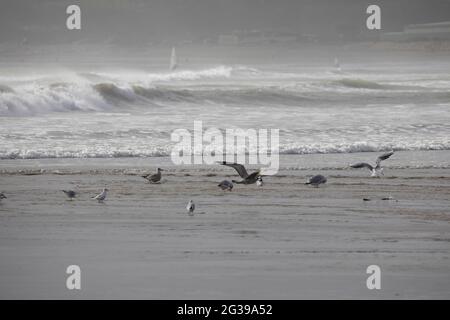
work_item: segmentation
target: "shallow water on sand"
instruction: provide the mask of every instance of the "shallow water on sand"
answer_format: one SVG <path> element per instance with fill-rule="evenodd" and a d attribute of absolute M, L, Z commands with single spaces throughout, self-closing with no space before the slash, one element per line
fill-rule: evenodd
<path fill-rule="evenodd" d="M 232 168 L 218 166 L 212 170 L 208 165 L 190 169 L 172 166 L 168 158 L 79 160 L 75 159 L 28 160 L 20 161 L 16 169 L 45 169 L 41 174 L 30 175 L 8 169 L 5 163 L 1 166 L 7 171 L 0 175 L 1 185 L 8 197 L 0 205 L 0 298 L 112 298 L 233 299 L 354 298 L 381 299 L 404 298 L 450 298 L 449 287 L 450 177 L 449 170 L 438 166 L 449 164 L 447 152 L 400 152 L 386 162 L 385 177 L 378 179 L 368 178 L 369 171 L 325 167 L 327 163 L 347 163 L 352 158 L 375 158 L 375 153 L 324 155 L 292 155 L 282 159 L 282 169 L 277 176 L 265 177 L 264 187 L 236 185 L 232 192 L 224 192 L 216 186 L 224 178 L 233 179 L 237 176 Z M 80 265 L 82 272 L 82 291 L 75 292 L 65 289 L 65 268 L 72 264 Z M 366 286 L 366 267 L 373 264 L 379 265 L 382 273 L 381 290 L 368 290 Z M 161 184 L 150 184 L 135 173 L 154 170 L 154 164 L 168 169 Z M 304 185 L 306 177 L 315 173 L 321 173 L 328 177 L 328 183 L 319 189 Z M 435 167 L 397 168 L 402 161 L 427 158 Z M 105 186 L 111 189 L 103 205 L 91 198 Z M 79 198 L 69 202 L 60 190 L 65 188 L 79 190 Z M 188 216 L 185 207 L 190 198 L 196 203 L 195 216 Z"/>

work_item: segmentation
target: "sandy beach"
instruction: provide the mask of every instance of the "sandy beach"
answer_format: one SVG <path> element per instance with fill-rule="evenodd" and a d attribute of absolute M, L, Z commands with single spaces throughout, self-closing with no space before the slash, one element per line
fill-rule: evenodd
<path fill-rule="evenodd" d="M 421 151 L 417 152 L 399 152 L 386 163 L 384 178 L 369 178 L 368 170 L 347 169 L 346 165 L 357 159 L 373 159 L 378 153 L 283 155 L 280 160 L 280 172 L 275 176 L 265 177 L 263 187 L 236 185 L 232 192 L 223 192 L 216 186 L 222 179 L 236 179 L 234 169 L 221 166 L 174 166 L 168 157 L 145 158 L 6 160 L 0 161 L 0 190 L 8 196 L 0 204 L 0 299 L 7 299 L 92 299 L 116 298 L 131 299 L 348 299 L 450 299 L 450 169 L 450 151 Z M 82 273 L 81 290 L 67 290 L 66 285 L 66 267 L 73 264 L 79 265 Z M 366 268 L 373 263 L 381 267 L 381 290 L 368 290 L 366 286 Z M 166 169 L 161 184 L 150 184 L 140 177 L 142 173 L 154 171 L 158 166 Z M 318 189 L 304 185 L 306 178 L 316 172 L 328 176 L 328 183 Z M 103 204 L 90 199 L 106 186 L 111 190 Z M 190 198 L 198 205 L 193 218 L 187 215 L 185 207 Z M 81 193 L 76 200 L 68 201 L 61 189 L 72 189 Z M 380 200 L 390 196 L 393 200 Z"/>

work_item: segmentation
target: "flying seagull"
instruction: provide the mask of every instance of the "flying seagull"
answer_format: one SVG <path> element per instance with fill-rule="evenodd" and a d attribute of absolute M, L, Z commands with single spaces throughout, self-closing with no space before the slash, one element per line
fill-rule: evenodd
<path fill-rule="evenodd" d="M 64 192 L 70 200 L 74 200 L 72 199 L 75 198 L 77 194 L 75 191 L 71 190 L 62 190 L 62 192 Z"/>
<path fill-rule="evenodd" d="M 314 175 L 313 177 L 309 178 L 307 182 L 304 184 L 308 185 L 312 185 L 316 187 L 317 187 L 321 184 L 325 184 L 327 181 L 326 177 L 325 177 L 322 175 Z"/>
<path fill-rule="evenodd" d="M 380 177 L 380 175 L 384 175 L 383 170 L 381 166 L 381 161 L 388 159 L 390 157 L 394 154 L 394 151 L 390 151 L 390 152 L 382 154 L 376 159 L 376 163 L 375 167 L 367 163 L 363 162 L 352 165 L 349 167 L 356 168 L 368 168 L 371 172 L 371 177 Z"/>
<path fill-rule="evenodd" d="M 92 197 L 92 199 L 96 199 L 99 202 L 103 202 L 103 200 L 105 200 L 107 195 L 107 191 L 110 191 L 106 188 L 104 188 L 102 192 L 94 197 Z"/>
<path fill-rule="evenodd" d="M 165 171 L 163 169 L 159 168 L 157 169 L 157 173 L 153 174 L 143 175 L 142 177 L 146 179 L 151 183 L 155 183 L 160 182 L 162 175 L 161 176 L 161 171 Z"/>
<path fill-rule="evenodd" d="M 263 185 L 263 181 L 261 176 L 259 176 L 258 175 L 257 180 L 256 182 L 257 186 L 262 187 Z"/>
<path fill-rule="evenodd" d="M 224 180 L 217 185 L 223 190 L 225 190 L 232 191 L 233 187 L 233 183 L 227 180 Z"/>
<path fill-rule="evenodd" d="M 243 180 L 240 181 L 232 180 L 233 183 L 242 184 L 252 184 L 256 182 L 258 177 L 260 176 L 260 170 L 258 170 L 249 175 L 243 165 L 235 163 L 229 163 L 225 161 L 221 161 L 223 162 L 217 162 L 217 163 L 234 168 Z"/>
<path fill-rule="evenodd" d="M 192 216 L 194 215 L 195 205 L 193 201 L 194 200 L 190 200 L 187 205 L 186 207 L 186 211 L 187 210 L 189 215 Z"/>
<path fill-rule="evenodd" d="M 3 192 L 1 192 L 0 195 L 0 202 L 2 199 L 6 199 L 8 197 L 5 196 Z"/>

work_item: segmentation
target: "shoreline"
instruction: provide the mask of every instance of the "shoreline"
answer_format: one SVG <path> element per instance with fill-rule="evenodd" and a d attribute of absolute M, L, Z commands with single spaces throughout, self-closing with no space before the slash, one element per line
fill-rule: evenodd
<path fill-rule="evenodd" d="M 159 156 L 157 157 L 128 157 L 106 158 L 50 158 L 28 159 L 6 159 L 0 160 L 0 174 L 20 173 L 21 170 L 25 174 L 30 173 L 39 174 L 42 169 L 42 173 L 49 173 L 64 174 L 64 168 L 69 174 L 71 169 L 78 173 L 83 173 L 82 168 L 90 168 L 108 171 L 115 170 L 120 173 L 128 169 L 147 170 L 163 165 L 170 167 L 171 171 L 204 170 L 213 170 L 221 166 L 200 164 L 190 165 L 185 164 L 181 165 L 174 164 L 168 156 Z M 348 164 L 360 161 L 373 162 L 381 152 L 375 151 L 366 151 L 368 152 L 297 154 L 279 154 L 280 170 L 319 170 L 323 169 L 348 170 Z M 450 150 L 419 150 L 417 151 L 396 151 L 395 156 L 382 165 L 387 168 L 404 169 L 450 169 Z M 259 165 L 247 165 L 256 169 Z"/>

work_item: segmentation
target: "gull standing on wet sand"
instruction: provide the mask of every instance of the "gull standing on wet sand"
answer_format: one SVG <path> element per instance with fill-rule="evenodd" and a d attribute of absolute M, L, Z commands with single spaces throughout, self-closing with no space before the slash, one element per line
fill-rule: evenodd
<path fill-rule="evenodd" d="M 102 202 L 106 199 L 107 193 L 107 191 L 110 191 L 106 188 L 104 188 L 102 192 L 94 197 L 92 197 L 92 199 L 96 199 L 98 202 Z"/>
<path fill-rule="evenodd" d="M 374 167 L 371 165 L 367 163 L 363 162 L 352 165 L 350 165 L 350 167 L 355 168 L 368 168 L 371 172 L 371 177 L 380 177 L 380 175 L 384 175 L 383 170 L 381 166 L 381 161 L 388 159 L 388 158 L 394 154 L 394 150 L 389 152 L 381 155 L 376 159 L 376 166 Z"/>
<path fill-rule="evenodd" d="M 263 185 L 263 181 L 261 176 L 258 176 L 257 181 L 256 179 L 256 183 L 258 187 L 262 187 Z"/>
<path fill-rule="evenodd" d="M 192 216 L 194 215 L 195 205 L 193 201 L 194 200 L 190 200 L 187 205 L 186 207 L 186 211 L 187 210 L 189 215 Z"/>
<path fill-rule="evenodd" d="M 316 187 L 319 187 L 320 184 L 325 184 L 327 181 L 326 177 L 325 177 L 322 175 L 316 175 L 308 179 L 308 181 L 304 184 L 308 185 L 312 185 Z"/>
<path fill-rule="evenodd" d="M 225 190 L 232 191 L 233 187 L 233 183 L 227 180 L 224 180 L 217 185 L 223 190 Z"/>
<path fill-rule="evenodd" d="M 64 192 L 70 200 L 74 200 L 72 199 L 75 198 L 77 194 L 75 191 L 71 190 L 62 190 L 62 192 Z"/>
<path fill-rule="evenodd" d="M 153 174 L 143 175 L 142 177 L 146 179 L 151 183 L 155 183 L 160 182 L 162 175 L 161 176 L 161 171 L 165 171 L 163 169 L 159 168 L 157 169 L 157 173 Z"/>

